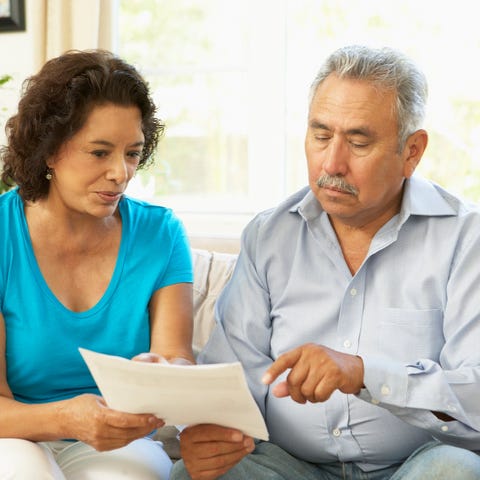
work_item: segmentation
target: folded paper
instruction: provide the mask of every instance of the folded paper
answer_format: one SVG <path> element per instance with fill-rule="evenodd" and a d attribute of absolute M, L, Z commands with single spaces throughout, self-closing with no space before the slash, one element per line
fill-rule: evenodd
<path fill-rule="evenodd" d="M 243 369 L 239 362 L 223 364 L 198 365 L 190 366 L 133 361 L 121 357 L 103 354 L 80 348 L 80 352 L 84 359 L 103 397 L 110 408 L 131 413 L 151 413 L 164 420 L 166 425 L 187 425 L 209 423 L 235 428 L 252 437 L 268 441 L 268 432 L 262 415 L 248 388 Z"/>

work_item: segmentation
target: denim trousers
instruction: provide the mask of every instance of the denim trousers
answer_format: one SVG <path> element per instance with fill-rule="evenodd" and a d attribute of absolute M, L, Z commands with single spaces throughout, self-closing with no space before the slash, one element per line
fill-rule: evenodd
<path fill-rule="evenodd" d="M 404 463 L 371 472 L 364 472 L 353 463 L 341 463 L 317 464 L 306 462 L 292 456 L 274 444 L 267 442 L 257 444 L 255 451 L 246 457 L 228 472 L 220 477 L 221 480 L 347 480 L 480 480 L 480 457 L 476 454 L 467 450 L 442 444 L 435 440 L 424 445 L 414 452 Z M 181 460 L 174 464 L 170 480 L 191 480 Z"/>

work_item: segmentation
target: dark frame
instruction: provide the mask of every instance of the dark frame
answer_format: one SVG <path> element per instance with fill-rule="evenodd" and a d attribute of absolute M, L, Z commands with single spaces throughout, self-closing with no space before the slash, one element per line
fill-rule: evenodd
<path fill-rule="evenodd" d="M 9 0 L 9 16 L 0 17 L 0 33 L 5 32 L 25 31 L 26 27 L 25 16 L 25 0 Z"/>

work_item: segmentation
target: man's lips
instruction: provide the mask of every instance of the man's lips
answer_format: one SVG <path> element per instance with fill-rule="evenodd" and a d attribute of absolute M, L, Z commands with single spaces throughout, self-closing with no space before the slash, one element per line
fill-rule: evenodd
<path fill-rule="evenodd" d="M 345 194 L 352 195 L 352 193 L 343 189 L 333 186 L 323 186 L 319 188 L 321 188 L 334 192 Z"/>

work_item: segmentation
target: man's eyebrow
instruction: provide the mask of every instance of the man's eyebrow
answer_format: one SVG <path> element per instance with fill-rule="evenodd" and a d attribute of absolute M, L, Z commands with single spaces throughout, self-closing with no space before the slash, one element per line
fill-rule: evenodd
<path fill-rule="evenodd" d="M 315 129 L 330 130 L 330 128 L 325 124 L 320 121 L 313 119 L 309 122 L 310 129 L 311 128 Z"/>
<path fill-rule="evenodd" d="M 374 131 L 367 126 L 362 126 L 349 129 L 344 132 L 348 136 L 359 135 L 371 138 L 375 136 Z M 320 130 L 324 130 L 329 131 L 333 130 L 329 126 L 322 122 L 318 120 L 312 119 L 309 123 L 310 128 Z"/>

